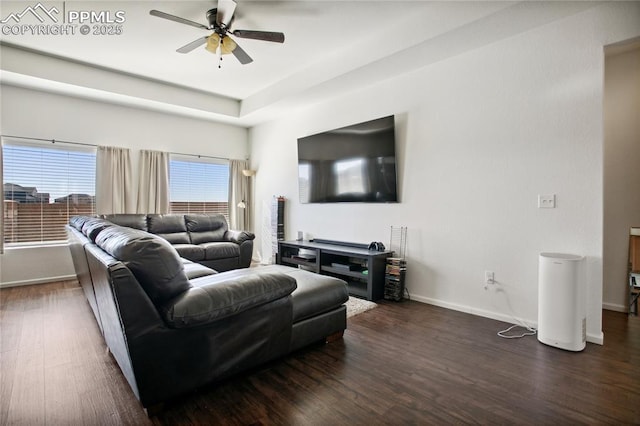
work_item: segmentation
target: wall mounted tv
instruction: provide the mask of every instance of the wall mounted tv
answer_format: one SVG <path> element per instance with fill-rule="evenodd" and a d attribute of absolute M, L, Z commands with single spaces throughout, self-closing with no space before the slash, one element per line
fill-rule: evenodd
<path fill-rule="evenodd" d="M 313 135 L 298 139 L 298 162 L 300 202 L 305 203 L 327 203 L 350 202 L 387 203 L 398 201 L 396 179 L 395 128 L 394 115 L 381 118 Z"/>

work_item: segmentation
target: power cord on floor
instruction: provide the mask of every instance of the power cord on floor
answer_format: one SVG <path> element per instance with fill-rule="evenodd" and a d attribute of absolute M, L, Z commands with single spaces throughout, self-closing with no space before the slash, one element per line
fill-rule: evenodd
<path fill-rule="evenodd" d="M 537 329 L 530 326 L 515 316 L 513 307 L 511 305 L 508 295 L 505 291 L 501 291 L 504 295 L 506 304 L 510 312 L 510 315 L 514 321 L 514 324 L 504 330 L 499 331 L 497 334 L 500 338 L 511 339 L 522 338 L 527 336 L 536 335 L 537 333 Z M 517 327 L 523 328 L 525 331 L 520 334 L 507 335 L 506 333 L 508 333 Z M 495 284 L 499 284 L 496 280 Z"/>
<path fill-rule="evenodd" d="M 537 332 L 537 330 L 533 328 L 528 326 L 524 326 L 516 324 L 512 325 L 506 329 L 498 332 L 497 335 L 502 338 L 511 339 L 520 338 L 531 335 L 535 335 Z M 520 327 L 526 330 L 528 330 L 519 335 L 508 335 L 504 334 L 507 333 L 517 327 Z"/>

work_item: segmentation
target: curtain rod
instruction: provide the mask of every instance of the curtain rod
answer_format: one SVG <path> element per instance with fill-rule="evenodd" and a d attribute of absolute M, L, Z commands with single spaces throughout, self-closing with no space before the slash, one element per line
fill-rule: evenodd
<path fill-rule="evenodd" d="M 55 143 L 57 142 L 76 145 L 95 147 L 99 147 L 99 145 L 86 143 L 77 142 L 61 140 L 51 139 L 38 138 L 9 135 L 2 134 L 1 137 L 21 139 L 40 141 L 47 142 Z M 173 152 L 168 152 L 168 154 L 178 155 L 185 156 L 191 156 L 199 158 L 208 158 L 231 161 L 231 158 L 204 155 L 194 154 L 189 154 Z"/>
<path fill-rule="evenodd" d="M 231 159 L 230 158 L 222 157 L 210 156 L 206 155 L 194 154 L 189 154 L 173 152 L 168 152 L 168 154 L 186 156 L 190 156 L 200 158 L 209 158 L 214 159 L 225 160 L 230 161 Z"/>
<path fill-rule="evenodd" d="M 25 137 L 21 136 L 9 135 L 2 134 L 1 137 L 20 139 L 32 140 L 37 141 L 50 142 L 55 144 L 57 142 L 68 144 L 78 145 L 85 146 L 98 147 L 98 145 L 78 142 L 67 141 L 63 140 L 47 139 L 41 138 Z"/>

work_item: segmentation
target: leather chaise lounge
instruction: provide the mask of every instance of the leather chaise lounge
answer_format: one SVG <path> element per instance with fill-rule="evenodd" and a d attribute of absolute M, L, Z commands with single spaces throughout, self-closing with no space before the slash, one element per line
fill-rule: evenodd
<path fill-rule="evenodd" d="M 154 409 L 166 401 L 193 391 L 208 384 L 280 357 L 315 342 L 339 338 L 346 327 L 347 286 L 342 280 L 280 265 L 240 269 L 219 273 L 208 267 L 180 257 L 174 246 L 159 236 L 141 230 L 119 226 L 102 219 L 75 216 L 67 227 L 72 258 L 79 279 L 108 347 L 136 396 L 146 409 Z"/>

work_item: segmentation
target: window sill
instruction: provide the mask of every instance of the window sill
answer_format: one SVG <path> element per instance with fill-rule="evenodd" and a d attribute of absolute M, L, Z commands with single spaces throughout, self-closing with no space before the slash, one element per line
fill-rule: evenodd
<path fill-rule="evenodd" d="M 26 249 L 40 248 L 53 247 L 64 247 L 68 246 L 68 241 L 64 240 L 64 241 L 37 242 L 14 243 L 6 244 L 5 243 L 4 248 L 5 252 L 8 251 Z"/>

